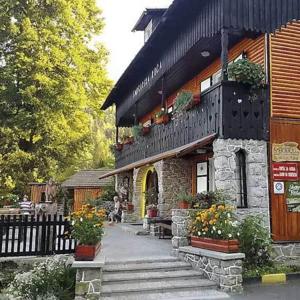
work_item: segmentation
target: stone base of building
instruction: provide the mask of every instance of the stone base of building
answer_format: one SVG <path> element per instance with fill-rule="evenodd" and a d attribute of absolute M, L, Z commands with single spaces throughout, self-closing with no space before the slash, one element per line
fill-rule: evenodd
<path fill-rule="evenodd" d="M 275 261 L 290 261 L 295 260 L 300 263 L 300 243 L 286 243 L 284 244 L 273 244 L 272 248 L 272 259 Z"/>
<path fill-rule="evenodd" d="M 137 216 L 136 218 L 136 214 L 127 212 L 128 211 L 122 211 L 122 215 L 121 220 L 122 223 L 134 223 L 138 221 Z"/>
<path fill-rule="evenodd" d="M 79 261 L 73 263 L 72 267 L 78 270 L 76 272 L 75 296 L 75 300 L 85 300 L 83 299 L 92 300 L 100 299 L 101 286 L 102 278 L 102 269 L 104 265 L 104 261 L 99 261 L 83 262 Z"/>
<path fill-rule="evenodd" d="M 178 256 L 183 260 L 191 264 L 194 269 L 198 271 L 204 276 L 209 279 L 217 283 L 222 291 L 229 292 L 239 293 L 243 291 L 243 287 L 242 284 L 243 280 L 242 275 L 242 271 L 243 259 L 245 258 L 245 254 L 241 253 L 232 253 L 230 254 L 213 251 L 188 246 L 186 247 L 181 247 L 178 249 L 179 253 Z"/>

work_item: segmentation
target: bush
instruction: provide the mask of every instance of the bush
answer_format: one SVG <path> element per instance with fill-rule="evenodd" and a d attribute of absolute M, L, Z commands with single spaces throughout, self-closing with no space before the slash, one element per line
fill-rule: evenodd
<path fill-rule="evenodd" d="M 199 193 L 194 197 L 194 208 L 205 209 L 207 209 L 211 207 L 212 205 L 223 204 L 223 205 L 230 201 L 230 197 L 223 193 L 222 191 L 218 190 L 213 192 L 211 191 Z"/>
<path fill-rule="evenodd" d="M 258 267 L 266 266 L 271 264 L 270 260 L 271 254 L 271 239 L 268 230 L 264 227 L 263 222 L 261 218 L 256 216 L 249 216 L 244 219 L 239 228 L 240 234 L 239 240 L 240 242 L 240 248 L 241 252 L 245 253 L 246 257 L 244 262 L 245 268 L 253 266 Z"/>
<path fill-rule="evenodd" d="M 24 300 L 69 300 L 74 299 L 75 281 L 75 270 L 71 268 L 71 264 L 66 257 L 58 256 L 46 259 L 43 263 L 35 264 L 33 269 L 31 271 L 17 274 L 7 290 L 7 295 L 11 296 L 15 299 Z"/>

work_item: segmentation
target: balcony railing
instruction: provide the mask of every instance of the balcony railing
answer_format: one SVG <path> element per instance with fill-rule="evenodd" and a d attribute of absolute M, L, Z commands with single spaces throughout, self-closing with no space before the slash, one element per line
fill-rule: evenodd
<path fill-rule="evenodd" d="M 249 94 L 249 89 L 234 82 L 222 82 L 212 87 L 208 90 L 201 94 L 201 104 L 191 110 L 175 115 L 169 123 L 165 125 L 153 125 L 149 134 L 144 137 L 138 137 L 133 144 L 124 146 L 122 151 L 116 151 L 116 167 L 119 168 L 140 160 L 180 147 L 198 140 L 212 134 L 217 134 L 222 138 L 252 139 L 261 140 L 266 140 L 268 131 L 268 103 L 265 90 L 259 91 L 257 99 L 253 100 Z"/>

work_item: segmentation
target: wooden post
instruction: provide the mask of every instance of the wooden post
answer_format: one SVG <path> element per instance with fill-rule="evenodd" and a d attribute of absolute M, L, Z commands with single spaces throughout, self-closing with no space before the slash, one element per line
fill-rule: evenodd
<path fill-rule="evenodd" d="M 119 128 L 120 127 L 116 126 L 116 145 L 118 143 L 119 139 Z"/>
<path fill-rule="evenodd" d="M 222 50 L 221 55 L 222 76 L 222 80 L 228 80 L 228 56 L 229 38 L 229 31 L 227 28 L 223 28 L 222 30 L 221 28 L 221 46 Z"/>

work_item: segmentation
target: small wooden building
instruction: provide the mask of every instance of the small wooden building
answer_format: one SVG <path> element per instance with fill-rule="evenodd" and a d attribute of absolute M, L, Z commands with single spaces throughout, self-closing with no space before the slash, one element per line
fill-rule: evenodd
<path fill-rule="evenodd" d="M 52 183 L 46 182 L 48 183 L 41 183 L 33 182 L 29 184 L 30 188 L 30 200 L 35 204 L 47 201 L 48 200 L 55 195 L 57 190 L 58 186 L 56 183 Z"/>
<path fill-rule="evenodd" d="M 112 184 L 114 179 L 110 178 L 100 180 L 99 178 L 107 173 L 108 173 L 112 170 L 106 169 L 95 169 L 93 170 L 83 170 L 78 172 L 72 176 L 62 183 L 61 187 L 68 189 L 68 190 L 73 198 L 74 208 L 73 206 L 74 211 L 79 210 L 86 200 L 95 199 L 100 196 L 104 188 Z"/>

